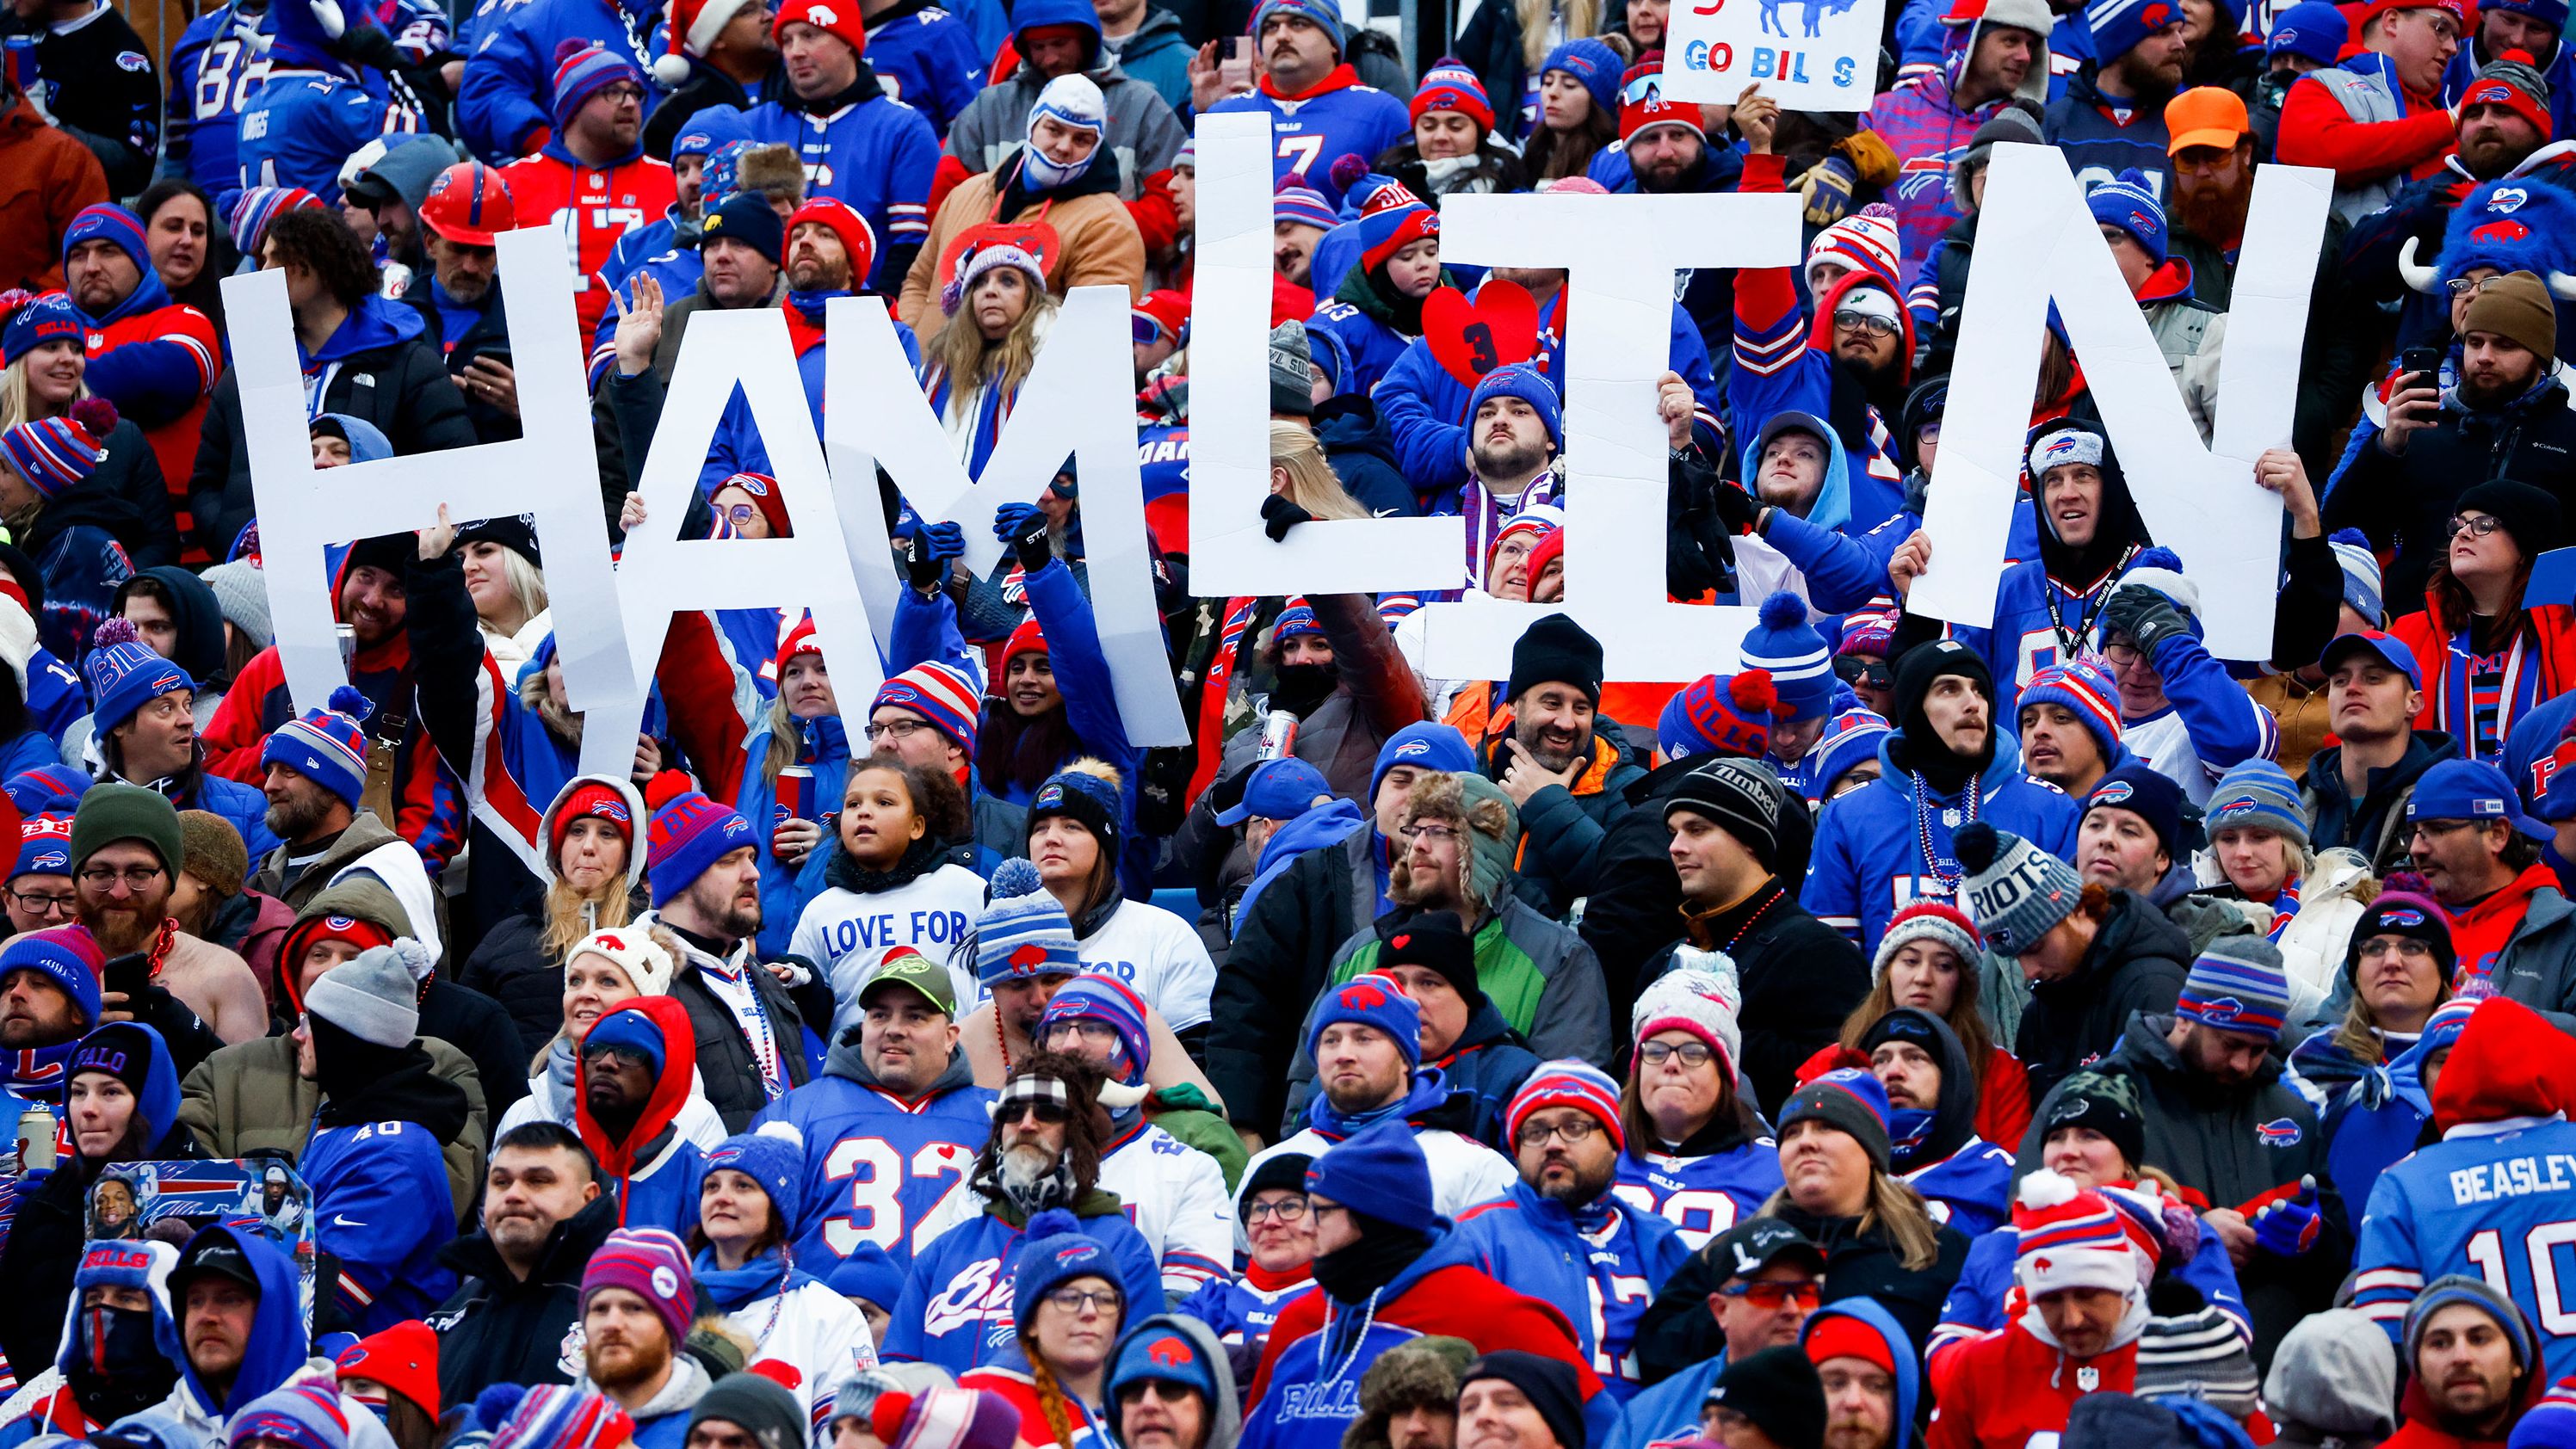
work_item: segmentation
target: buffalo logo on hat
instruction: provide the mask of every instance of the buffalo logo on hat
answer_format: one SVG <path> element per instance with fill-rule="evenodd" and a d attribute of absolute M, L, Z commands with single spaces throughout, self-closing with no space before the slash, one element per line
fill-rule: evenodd
<path fill-rule="evenodd" d="M 1359 981 L 1343 988 L 1339 997 L 1340 1002 L 1345 1008 L 1362 1009 L 1374 1009 L 1388 1004 L 1389 998 L 1385 991 L 1376 985 Z"/>
<path fill-rule="evenodd" d="M 2133 784 L 2124 780 L 2115 780 L 2102 785 L 2090 798 L 2090 804 L 2118 804 L 2131 798 L 2134 792 Z"/>
<path fill-rule="evenodd" d="M 2294 1146 L 2302 1140 L 2303 1132 L 2295 1121 L 2285 1116 L 2258 1125 L 2256 1129 L 2260 1141 L 2266 1146 L 2280 1148 Z"/>
<path fill-rule="evenodd" d="M 2211 813 L 2214 818 L 2240 811 L 2252 811 L 2258 809 L 2260 802 L 2250 795 L 2242 795 L 2231 799 L 2215 808 Z M 2125 790 L 2125 784 L 2120 787 Z"/>
<path fill-rule="evenodd" d="M 2222 997 L 2200 1003 L 2199 1015 L 2212 1024 L 2221 1024 L 2236 1021 L 2246 1013 L 2243 1003 L 2234 998 Z"/>
<path fill-rule="evenodd" d="M 1032 970 L 1046 961 L 1047 953 L 1043 946 L 1032 943 L 1023 945 L 1012 951 L 1006 960 L 1014 971 Z"/>
<path fill-rule="evenodd" d="M 2379 912 L 2378 919 L 2381 924 L 2408 927 L 2418 927 L 2426 924 L 2427 919 L 2423 912 L 2410 907 L 2398 907 Z"/>
<path fill-rule="evenodd" d="M 2533 234 L 2531 228 L 2520 222 L 2509 220 L 2499 220 L 2473 228 L 2469 235 L 2472 240 L 2491 243 L 2519 243 L 2530 239 Z"/>
<path fill-rule="evenodd" d="M 1164 1367 L 1177 1367 L 1191 1363 L 1193 1356 L 1188 1346 L 1178 1336 L 1168 1336 L 1158 1339 L 1146 1348 L 1147 1357 L 1153 1362 Z"/>
<path fill-rule="evenodd" d="M 657 1266 L 652 1269 L 650 1277 L 651 1285 L 657 1295 L 667 1298 L 674 1297 L 678 1294 L 680 1285 L 677 1275 L 668 1266 Z"/>
<path fill-rule="evenodd" d="M 2040 1274 L 2045 1274 L 2051 1271 L 2053 1265 L 2051 1259 L 2043 1256 L 2034 1260 L 2033 1267 Z"/>
<path fill-rule="evenodd" d="M 1053 808 L 1062 804 L 1064 797 L 1064 791 L 1061 785 L 1050 784 L 1043 788 L 1036 797 L 1033 803 L 1036 808 L 1043 809 Z"/>
<path fill-rule="evenodd" d="M 2080 445 L 2078 436 L 2070 432 L 2061 432 L 2044 441 L 2040 449 L 2042 458 L 2055 458 L 2064 456 L 2077 450 Z"/>
<path fill-rule="evenodd" d="M 2511 214 L 2529 201 L 2530 193 L 2522 187 L 2499 187 L 2490 194 L 2488 209 L 2498 214 Z M 2475 95 L 2478 99 L 2501 100 L 2510 94 L 2510 89 L 2500 82 L 2492 82 Z"/>
<path fill-rule="evenodd" d="M 337 931 L 343 931 L 354 928 L 357 923 L 352 917 L 334 915 L 326 917 L 324 923 L 326 928 Z"/>
<path fill-rule="evenodd" d="M 2153 3 L 2143 8 L 2140 15 L 2141 22 L 2150 31 L 2161 29 L 2174 22 L 2169 7 L 2161 3 Z"/>
<path fill-rule="evenodd" d="M 1085 1243 L 1057 1250 L 1054 1256 L 1058 1266 L 1068 1266 L 1082 1261 L 1093 1255 L 1094 1249 Z"/>
<path fill-rule="evenodd" d="M 623 803 L 612 800 L 603 800 L 592 807 L 589 813 L 594 816 L 605 818 L 620 824 L 631 824 L 631 814 Z"/>
<path fill-rule="evenodd" d="M 1397 747 L 1394 755 L 1398 758 L 1408 758 L 1428 753 L 1429 741 L 1416 738 L 1405 741 Z"/>

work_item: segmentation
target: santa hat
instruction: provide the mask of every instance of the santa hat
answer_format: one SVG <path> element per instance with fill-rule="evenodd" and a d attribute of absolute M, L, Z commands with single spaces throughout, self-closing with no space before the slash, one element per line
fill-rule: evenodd
<path fill-rule="evenodd" d="M 651 61 L 653 77 L 667 88 L 676 88 L 688 79 L 691 59 L 703 59 L 719 34 L 743 8 L 748 0 L 673 0 L 667 11 L 669 43 L 667 52 Z"/>

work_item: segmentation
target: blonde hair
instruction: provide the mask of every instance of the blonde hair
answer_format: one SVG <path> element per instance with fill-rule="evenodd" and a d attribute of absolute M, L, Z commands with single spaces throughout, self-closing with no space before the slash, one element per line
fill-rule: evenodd
<path fill-rule="evenodd" d="M 1275 420 L 1270 423 L 1270 455 L 1272 466 L 1283 470 L 1287 477 L 1286 497 L 1316 519 L 1348 520 L 1369 518 L 1371 513 L 1350 496 L 1326 457 L 1319 439 L 1306 426 Z"/>
<path fill-rule="evenodd" d="M 30 420 L 30 396 L 27 378 L 27 358 L 23 356 L 0 369 L 0 430 Z M 76 387 L 74 401 L 93 395 L 84 380 Z"/>
<path fill-rule="evenodd" d="M 1052 293 L 1022 273 L 1030 292 L 1030 303 L 1003 338 L 988 343 L 961 303 L 960 316 L 950 317 L 928 346 L 929 373 L 925 378 L 925 392 L 933 391 L 940 377 L 949 379 L 944 421 L 956 420 L 979 388 L 1014 394 L 1033 368 L 1040 337 L 1052 320 L 1058 305 Z"/>
<path fill-rule="evenodd" d="M 1865 1236 L 1875 1227 L 1882 1227 L 1901 1267 L 1912 1273 L 1933 1267 L 1939 1257 L 1938 1230 L 1921 1195 L 1911 1186 L 1888 1175 L 1872 1163 L 1867 1198 L 1857 1222 L 1855 1236 Z M 1757 1216 L 1778 1217 L 1784 1207 L 1792 1205 L 1785 1185 L 1766 1200 Z"/>
<path fill-rule="evenodd" d="M 1561 5 L 1548 0 L 1516 0 L 1515 8 L 1523 45 L 1525 67 L 1534 74 L 1553 47 L 1549 22 L 1552 13 L 1562 21 L 1562 39 L 1571 40 L 1592 37 L 1600 30 L 1601 0 L 1562 0 Z"/>
<path fill-rule="evenodd" d="M 501 551 L 502 575 L 505 585 L 518 608 L 530 619 L 545 612 L 549 605 L 548 592 L 539 569 L 516 550 L 504 547 Z"/>
<path fill-rule="evenodd" d="M 765 783 L 774 790 L 780 772 L 795 759 L 801 732 L 801 724 L 790 712 L 785 700 L 782 680 L 781 693 L 771 700 L 767 718 L 770 735 L 762 766 L 762 776 Z"/>

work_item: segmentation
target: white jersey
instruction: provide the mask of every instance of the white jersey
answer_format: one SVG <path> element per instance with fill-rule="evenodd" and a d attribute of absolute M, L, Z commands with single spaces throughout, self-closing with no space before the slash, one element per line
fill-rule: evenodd
<path fill-rule="evenodd" d="M 984 995 L 963 945 L 984 905 L 985 883 L 969 869 L 947 862 L 901 886 L 867 895 L 832 886 L 807 903 L 796 924 L 787 949 L 815 963 L 828 979 L 837 1002 L 846 1010 L 855 1000 L 862 976 L 886 947 L 905 945 L 949 969 L 961 1016 L 981 1000 Z"/>
<path fill-rule="evenodd" d="M 1078 943 L 1079 958 L 1087 972 L 1116 977 L 1155 1007 L 1176 1034 L 1210 1021 L 1210 999 L 1216 975 L 1214 963 L 1195 928 L 1182 917 L 1145 902 L 1123 899 L 1098 930 Z"/>
<path fill-rule="evenodd" d="M 1209 1282 L 1230 1279 L 1234 1248 L 1232 1205 L 1219 1164 L 1209 1154 L 1183 1143 L 1159 1127 L 1147 1123 L 1113 1147 L 1102 1159 L 1097 1186 L 1119 1197 L 1130 1220 L 1158 1260 L 1167 1297 L 1185 1298 Z"/>
<path fill-rule="evenodd" d="M 746 1362 L 776 1360 L 796 1367 L 802 1379 L 791 1390 L 804 1410 L 814 1439 L 823 1441 L 834 1403 L 834 1390 L 849 1374 L 876 1366 L 877 1354 L 864 1318 L 854 1305 L 820 1281 L 808 1279 L 782 1294 L 756 1299 L 727 1316 L 726 1323 L 755 1345 Z"/>
<path fill-rule="evenodd" d="M 2121 743 L 2160 774 L 2175 782 L 2194 807 L 2206 807 L 2217 775 L 2202 762 L 2180 713 L 2169 707 L 2146 719 L 2133 722 L 2124 720 L 2121 727 Z"/>

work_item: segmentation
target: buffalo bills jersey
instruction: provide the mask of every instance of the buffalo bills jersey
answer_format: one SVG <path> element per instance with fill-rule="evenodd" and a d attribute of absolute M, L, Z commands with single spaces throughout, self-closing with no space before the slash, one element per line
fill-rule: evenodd
<path fill-rule="evenodd" d="M 878 262 L 869 285 L 891 295 L 903 279 L 887 272 L 885 262 L 897 249 L 916 247 L 928 239 L 927 205 L 939 156 L 939 141 L 928 119 L 912 106 L 888 96 L 849 104 L 827 115 L 812 115 L 771 102 L 754 107 L 744 116 L 744 128 L 755 142 L 785 144 L 796 150 L 806 170 L 808 199 L 829 197 L 846 203 L 866 219 L 878 240 Z"/>
<path fill-rule="evenodd" d="M 757 1122 L 786 1121 L 800 1130 L 806 1148 L 804 1219 L 796 1226 L 797 1261 L 820 1276 L 867 1241 L 882 1247 L 899 1269 L 907 1269 L 923 1239 L 918 1232 L 943 1201 L 957 1193 L 971 1193 L 966 1184 L 976 1155 L 989 1134 L 991 1091 L 966 1084 L 914 1103 L 827 1071 L 761 1111 Z"/>
<path fill-rule="evenodd" d="M 2466 1125 L 2385 1169 L 2370 1195 L 2355 1256 L 2355 1306 L 2401 1341 L 2406 1310 L 2425 1284 L 2444 1275 L 2471 1274 L 2510 1296 L 2540 1332 L 2549 1381 L 2576 1373 L 2576 1124 L 2554 1119 L 2511 1118 Z"/>
<path fill-rule="evenodd" d="M 1614 1191 L 1621 1199 L 1661 1216 L 1678 1230 L 1683 1242 L 1694 1252 L 1744 1219 L 1756 1215 L 1764 1202 L 1784 1184 L 1773 1139 L 1754 1139 L 1728 1151 L 1689 1157 L 1624 1151 L 1617 1160 Z"/>

